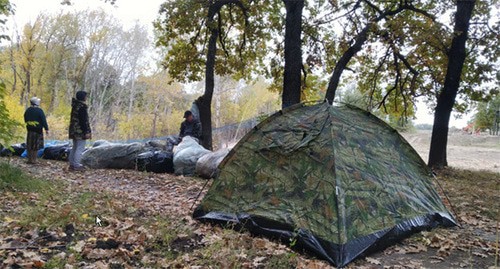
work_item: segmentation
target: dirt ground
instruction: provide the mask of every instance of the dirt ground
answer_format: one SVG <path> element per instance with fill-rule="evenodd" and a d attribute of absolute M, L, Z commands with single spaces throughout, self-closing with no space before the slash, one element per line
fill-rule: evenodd
<path fill-rule="evenodd" d="M 448 140 L 448 146 L 447 157 L 449 166 L 462 169 L 479 170 L 485 170 L 500 173 L 500 136 L 493 136 L 485 134 L 475 135 L 468 134 L 460 131 L 450 133 Z M 431 131 L 418 131 L 411 133 L 402 133 L 403 137 L 413 146 L 425 162 L 427 162 L 430 145 L 431 135 Z"/>
<path fill-rule="evenodd" d="M 61 186 L 58 194 L 51 193 L 45 196 L 35 192 L 26 192 L 7 189 L 0 192 L 0 268 L 87 268 L 312 268 L 333 268 L 327 263 L 308 254 L 262 237 L 255 237 L 246 232 L 239 232 L 197 222 L 191 218 L 192 206 L 201 190 L 200 200 L 206 192 L 205 181 L 198 178 L 180 177 L 164 174 L 155 174 L 126 170 L 89 170 L 82 173 L 69 173 L 65 162 L 42 160 L 38 166 L 29 166 L 19 158 L 2 158 L 1 162 L 7 162 L 33 176 Z M 499 165 L 500 150 L 499 137 L 453 134 L 450 138 L 449 162 L 452 167 L 459 167 L 467 170 L 450 168 L 438 172 L 437 180 L 446 192 L 453 206 L 453 213 L 461 226 L 447 229 L 441 228 L 416 234 L 380 252 L 359 259 L 346 267 L 350 269 L 457 268 L 477 268 L 498 269 L 499 249 L 500 172 Z M 425 160 L 431 133 L 420 132 L 404 135 Z M 105 224 L 101 227 L 93 222 L 92 216 L 100 216 Z"/>

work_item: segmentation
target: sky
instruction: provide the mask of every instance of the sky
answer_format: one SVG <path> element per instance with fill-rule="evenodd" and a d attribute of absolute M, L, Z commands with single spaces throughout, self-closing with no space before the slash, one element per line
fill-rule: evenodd
<path fill-rule="evenodd" d="M 140 1 L 134 0 L 116 0 L 114 7 L 103 0 L 72 0 L 73 6 L 61 5 L 62 0 L 11 0 L 11 3 L 15 5 L 15 15 L 9 19 L 8 25 L 11 32 L 15 29 L 21 29 L 24 24 L 34 21 L 39 13 L 51 13 L 56 14 L 62 11 L 68 11 L 101 8 L 112 14 L 127 27 L 131 27 L 137 22 L 147 27 L 151 35 L 153 31 L 152 23 L 157 17 L 159 6 L 166 0 L 144 0 Z M 432 124 L 433 120 L 433 110 L 428 108 L 425 103 L 418 101 L 415 124 Z M 472 114 L 464 115 L 459 119 L 457 119 L 457 114 L 453 113 L 450 122 L 450 126 L 461 128 L 467 125 L 467 121 L 471 118 Z"/>

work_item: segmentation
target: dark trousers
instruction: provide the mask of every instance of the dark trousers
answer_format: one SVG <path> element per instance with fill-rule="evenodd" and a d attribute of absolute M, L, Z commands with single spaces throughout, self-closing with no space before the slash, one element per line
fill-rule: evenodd
<path fill-rule="evenodd" d="M 27 138 L 27 151 L 28 163 L 35 163 L 37 159 L 38 150 L 44 147 L 44 145 L 43 132 L 39 133 L 41 132 L 28 131 Z"/>

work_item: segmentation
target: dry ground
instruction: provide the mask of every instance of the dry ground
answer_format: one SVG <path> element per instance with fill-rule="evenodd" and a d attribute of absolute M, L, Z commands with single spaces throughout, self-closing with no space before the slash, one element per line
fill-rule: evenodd
<path fill-rule="evenodd" d="M 485 170 L 500 173 L 500 136 L 491 136 L 486 134 L 476 135 L 470 135 L 460 131 L 455 132 L 451 132 L 448 139 L 448 149 L 447 154 L 449 165 L 452 167 L 473 170 Z M 430 146 L 431 135 L 431 131 L 419 131 L 415 132 L 402 134 L 406 139 L 418 152 L 424 161 L 428 161 L 428 154 Z"/>
<path fill-rule="evenodd" d="M 92 170 L 81 173 L 69 173 L 62 162 L 42 161 L 40 165 L 28 167 L 22 159 L 0 159 L 1 167 L 18 167 L 34 178 L 28 180 L 28 184 L 17 182 L 0 185 L 0 268 L 28 268 L 33 267 L 56 268 L 279 268 L 331 268 L 328 264 L 307 254 L 261 237 L 254 237 L 249 234 L 199 223 L 191 219 L 191 207 L 206 181 L 200 179 L 120 170 Z M 346 268 L 492 268 L 498 261 L 500 175 L 494 172 L 447 169 L 438 172 L 439 182 L 447 192 L 461 226 L 449 229 L 437 229 L 415 235 L 404 241 L 383 251 L 357 260 Z M 496 159 L 490 165 L 486 159 L 478 162 L 494 171 Z M 95 215 L 103 219 L 103 227 L 96 226 L 94 222 Z M 8 168 L 14 176 L 22 173 L 15 168 Z M 421 137 L 417 136 L 406 136 L 415 143 Z M 493 155 L 498 152 L 498 145 L 483 149 L 493 149 Z M 454 165 L 454 157 L 450 153 L 450 163 Z"/>

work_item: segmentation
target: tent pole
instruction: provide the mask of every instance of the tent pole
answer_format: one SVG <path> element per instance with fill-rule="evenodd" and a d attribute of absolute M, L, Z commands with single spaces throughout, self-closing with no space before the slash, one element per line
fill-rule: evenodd
<path fill-rule="evenodd" d="M 194 206 L 198 200 L 198 199 L 205 188 L 209 182 L 211 180 L 206 180 L 206 181 L 202 188 L 195 199 L 190 209 L 190 212 Z"/>
<path fill-rule="evenodd" d="M 456 220 L 459 227 L 461 227 L 460 222 L 458 218 L 458 216 L 455 210 L 455 208 L 452 203 L 449 197 L 437 178 L 434 172 L 432 174 L 435 182 L 436 182 L 438 186 L 444 195 L 450 206 L 450 208 L 453 214 L 457 217 Z"/>

